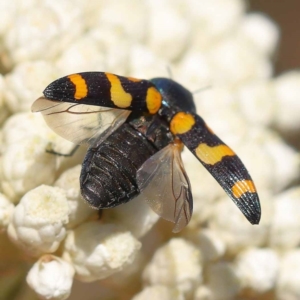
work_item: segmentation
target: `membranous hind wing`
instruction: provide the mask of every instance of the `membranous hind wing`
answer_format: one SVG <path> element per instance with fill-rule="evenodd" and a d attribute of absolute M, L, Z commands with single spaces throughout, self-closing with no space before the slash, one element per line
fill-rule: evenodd
<path fill-rule="evenodd" d="M 190 183 L 185 171 L 181 158 L 182 143 L 174 142 L 161 150 L 148 159 L 137 172 L 137 182 L 141 193 L 141 197 L 147 201 L 152 210 L 164 219 L 175 223 L 173 230 L 173 232 L 179 232 L 188 224 L 191 218 L 193 209 L 193 202 Z"/>
<path fill-rule="evenodd" d="M 177 112 L 172 118 L 170 125 L 171 132 L 179 138 L 213 176 L 238 207 L 249 221 L 253 224 L 258 224 L 260 220 L 261 212 L 260 204 L 254 183 L 244 165 L 236 154 L 215 135 L 200 116 L 191 113 Z"/>
<path fill-rule="evenodd" d="M 125 122 L 131 111 L 122 110 L 90 105 L 64 102 L 50 100 L 44 97 L 40 97 L 32 104 L 32 112 L 41 112 L 48 126 L 59 135 L 68 140 L 77 144 L 81 144 L 92 145 L 96 140 L 98 144 L 100 136 L 103 138 L 110 134 Z"/>

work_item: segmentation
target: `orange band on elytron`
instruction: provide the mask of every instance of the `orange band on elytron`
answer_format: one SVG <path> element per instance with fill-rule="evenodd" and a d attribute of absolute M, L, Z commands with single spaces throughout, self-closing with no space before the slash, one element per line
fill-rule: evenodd
<path fill-rule="evenodd" d="M 219 162 L 226 156 L 234 156 L 235 154 L 228 146 L 224 145 L 220 145 L 214 146 L 212 147 L 204 143 L 203 143 L 198 145 L 198 146 L 195 150 L 197 157 L 203 162 L 207 164 L 213 165 Z"/>
<path fill-rule="evenodd" d="M 232 192 L 234 196 L 234 197 L 239 198 L 245 193 L 248 192 L 252 193 L 256 193 L 256 189 L 252 180 L 244 180 L 237 182 L 232 188 Z"/>
<path fill-rule="evenodd" d="M 170 129 L 173 134 L 183 134 L 187 132 L 192 128 L 195 123 L 196 122 L 194 117 L 190 114 L 182 112 L 179 112 L 173 117 L 170 123 Z"/>
<path fill-rule="evenodd" d="M 108 73 L 105 73 L 107 77 L 111 84 L 111 88 L 110 90 L 111 96 L 111 100 L 117 107 L 122 108 L 126 108 L 130 106 L 132 101 L 132 97 L 130 93 L 127 93 L 123 88 L 121 84 L 120 79 L 116 75 Z"/>
<path fill-rule="evenodd" d="M 75 93 L 74 98 L 77 100 L 79 100 L 86 97 L 88 93 L 88 90 L 86 82 L 84 78 L 79 74 L 68 75 L 69 80 L 75 85 Z"/>
<path fill-rule="evenodd" d="M 147 91 L 146 100 L 146 102 L 147 108 L 150 114 L 155 114 L 160 109 L 162 101 L 162 97 L 158 90 L 154 87 L 149 87 Z"/>

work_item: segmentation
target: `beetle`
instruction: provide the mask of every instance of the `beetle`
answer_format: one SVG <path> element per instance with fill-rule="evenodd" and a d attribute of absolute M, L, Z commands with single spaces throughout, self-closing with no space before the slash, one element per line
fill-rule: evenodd
<path fill-rule="evenodd" d="M 105 72 L 84 72 L 69 75 L 56 80 L 47 86 L 43 92 L 44 96 L 37 99 L 32 106 L 32 112 L 41 112 L 48 126 L 61 136 L 77 144 L 87 144 L 89 148 L 83 162 L 80 178 L 81 195 L 93 208 L 100 209 L 110 208 L 129 201 L 140 194 L 145 198 L 152 209 L 163 218 L 175 223 L 173 232 L 179 232 L 188 224 L 192 216 L 193 202 L 190 183 L 181 159 L 183 145 L 189 149 L 216 180 L 245 216 L 251 224 L 259 224 L 261 213 L 259 198 L 254 184 L 246 168 L 234 151 L 224 143 L 207 125 L 201 117 L 197 115 L 192 93 L 174 80 L 166 78 L 157 78 L 146 80 L 120 76 Z"/>

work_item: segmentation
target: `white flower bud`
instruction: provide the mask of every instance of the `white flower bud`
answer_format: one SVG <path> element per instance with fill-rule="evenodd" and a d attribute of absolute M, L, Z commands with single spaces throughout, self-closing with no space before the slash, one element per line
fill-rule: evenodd
<path fill-rule="evenodd" d="M 240 253 L 236 259 L 235 264 L 236 271 L 237 271 L 239 280 L 243 289 L 247 290 L 247 292 L 255 295 L 260 294 L 266 293 L 274 288 L 276 283 L 279 266 L 279 258 L 277 254 L 274 250 L 268 249 L 259 249 L 249 249 L 245 251 Z"/>
<path fill-rule="evenodd" d="M 276 290 L 276 299 L 281 300 L 296 300 L 300 299 L 299 279 L 300 277 L 300 249 L 295 249 L 288 252 L 283 255 L 281 259 L 279 274 L 277 281 Z"/>
<path fill-rule="evenodd" d="M 199 245 L 204 262 L 205 261 L 214 261 L 222 257 L 226 251 L 226 247 L 224 243 L 218 234 L 218 233 L 212 230 L 208 229 L 205 229 L 201 230 L 198 236 L 199 241 Z"/>
<path fill-rule="evenodd" d="M 239 104 L 241 111 L 246 118 L 248 122 L 257 125 L 262 125 L 264 126 L 269 125 L 273 122 L 275 115 L 276 111 L 276 107 L 273 100 L 275 96 L 274 92 L 273 83 L 269 80 L 261 80 L 252 82 L 246 85 L 241 85 L 241 86 L 238 92 L 238 98 Z"/>
<path fill-rule="evenodd" d="M 131 47 L 129 54 L 129 65 L 130 73 L 135 75 L 135 77 L 140 78 L 151 78 L 156 77 L 160 74 L 167 74 L 167 66 L 169 65 L 167 61 L 153 53 L 150 48 L 140 44 L 136 44 Z"/>
<path fill-rule="evenodd" d="M 79 280 L 87 282 L 105 278 L 116 272 L 120 271 L 128 265 L 132 263 L 137 253 L 141 246 L 141 243 L 135 239 L 129 231 L 123 230 L 112 224 L 102 224 L 98 222 L 88 222 L 81 225 L 68 233 L 64 246 L 65 247 L 63 257 L 72 263 L 76 271 L 76 276 Z"/>
<path fill-rule="evenodd" d="M 213 296 L 212 293 L 208 287 L 204 285 L 200 285 L 197 289 L 194 296 L 194 300 L 213 300 Z"/>
<path fill-rule="evenodd" d="M 145 4 L 145 1 L 133 0 L 122 1 L 116 0 L 109 1 L 105 1 L 96 11 L 95 9 L 92 17 L 92 21 L 90 25 L 91 28 L 97 28 L 98 26 L 103 30 L 103 24 L 108 25 L 113 28 L 116 34 L 122 33 L 122 36 L 128 36 L 133 37 L 137 40 L 141 40 L 145 37 L 147 26 L 148 18 L 145 18 L 145 15 L 149 13 Z"/>
<path fill-rule="evenodd" d="M 272 191 L 278 192 L 282 190 L 299 178 L 300 158 L 299 153 L 292 147 L 286 143 L 280 138 L 274 134 L 274 135 L 270 134 L 269 136 L 267 135 L 264 137 L 266 138 L 264 147 L 268 156 L 272 159 L 273 170 L 272 177 L 273 175 L 273 180 Z M 264 167 L 258 168 L 258 164 L 255 170 L 260 170 Z"/>
<path fill-rule="evenodd" d="M 140 238 L 146 234 L 154 225 L 159 219 L 159 216 L 155 213 L 152 210 L 146 202 L 142 193 L 127 203 L 120 205 L 113 209 L 105 211 L 104 218 L 104 222 L 112 222 L 121 226 L 125 226 L 136 238 Z"/>
<path fill-rule="evenodd" d="M 138 251 L 136 254 L 132 263 L 127 265 L 120 271 L 111 275 L 109 278 L 105 279 L 105 281 L 108 285 L 113 286 L 116 290 L 120 290 L 122 291 L 126 289 L 127 291 L 135 292 L 140 289 L 141 274 L 148 259 L 146 251 Z"/>
<path fill-rule="evenodd" d="M 65 224 L 67 224 L 69 211 L 68 203 L 64 191 L 57 187 L 53 187 L 42 185 L 30 191 L 24 195 L 20 202 L 16 207 L 8 228 L 9 238 L 31 255 L 36 256 L 45 253 L 50 253 L 56 251 L 66 234 Z"/>
<path fill-rule="evenodd" d="M 102 53 L 105 71 L 112 72 L 118 74 L 123 75 L 127 72 L 128 62 L 128 57 L 130 50 L 131 45 L 131 41 L 124 36 L 123 31 L 116 27 L 112 26 L 101 26 L 101 29 L 97 28 L 94 28 L 85 36 L 92 41 L 90 42 L 94 41 L 95 45 L 98 49 L 101 55 Z M 83 68 L 86 69 L 90 63 Z M 99 69 L 103 72 L 100 65 Z M 122 49 L 122 51 L 119 50 Z"/>
<path fill-rule="evenodd" d="M 165 245 L 158 249 L 151 261 L 147 266 L 143 274 L 144 281 L 151 285 L 160 285 L 160 284 L 179 289 L 183 293 L 186 295 L 190 294 L 202 280 L 202 271 L 200 251 L 192 244 L 180 238 L 174 238 Z"/>
<path fill-rule="evenodd" d="M 67 299 L 70 294 L 74 275 L 75 271 L 72 265 L 60 258 L 49 254 L 43 256 L 33 265 L 28 274 L 26 279 L 28 284 L 36 293 L 41 299 L 62 300 Z"/>
<path fill-rule="evenodd" d="M 189 10 L 188 13 L 189 19 L 192 15 L 192 19 L 194 22 L 194 31 L 193 43 L 200 43 L 204 49 L 203 45 L 207 47 L 207 40 L 212 43 L 225 37 L 235 29 L 239 24 L 241 18 L 242 18 L 245 11 L 246 7 L 245 1 L 239 0 L 213 0 L 207 1 L 191 0 L 185 2 Z"/>
<path fill-rule="evenodd" d="M 210 227 L 225 244 L 227 252 L 233 255 L 246 248 L 252 245 L 260 246 L 264 243 L 268 233 L 270 219 L 268 217 L 265 221 L 263 218 L 258 226 L 251 225 L 242 213 L 230 199 L 228 196 L 225 196 L 211 208 L 211 216 L 209 220 Z M 264 207 L 262 207 L 262 211 L 265 212 Z"/>
<path fill-rule="evenodd" d="M 61 74 L 70 74 L 78 72 L 78 71 L 83 72 L 93 70 L 97 65 L 97 69 L 102 70 L 106 70 L 106 60 L 105 49 L 102 49 L 101 44 L 97 43 L 94 38 L 90 34 L 82 37 L 77 40 L 64 50 L 56 62 L 56 64 Z"/>
<path fill-rule="evenodd" d="M 179 7 L 174 7 L 173 2 L 150 0 L 152 1 L 147 1 L 149 14 L 148 17 L 148 24 L 149 28 L 148 35 L 148 43 L 151 49 L 157 54 L 169 60 L 175 60 L 184 50 L 191 35 L 191 24 L 185 16 L 181 12 Z M 164 13 L 168 10 L 168 14 Z"/>
<path fill-rule="evenodd" d="M 274 204 L 274 211 L 271 223 L 269 242 L 271 247 L 278 247 L 284 249 L 290 249 L 296 247 L 300 242 L 300 230 L 299 232 L 300 224 L 300 187 L 296 187 L 289 190 L 279 195 L 273 200 Z"/>
<path fill-rule="evenodd" d="M 176 81 L 180 82 L 184 86 L 190 90 L 191 92 L 196 91 L 200 91 L 194 94 L 196 104 L 199 108 L 201 105 L 198 106 L 197 100 L 198 96 L 202 98 L 204 93 L 208 90 L 212 88 L 211 84 L 212 76 L 211 78 L 212 72 L 210 63 L 206 54 L 198 50 L 196 50 L 187 52 L 184 56 L 176 66 L 176 72 L 173 73 L 176 75 Z M 173 68 L 170 69 L 173 70 Z"/>
<path fill-rule="evenodd" d="M 63 168 L 82 161 L 82 156 L 79 150 L 78 152 L 70 158 L 65 158 L 51 153 L 47 153 L 47 150 L 53 150 L 60 153 L 68 153 L 74 148 L 74 144 L 65 140 L 53 132 L 46 124 L 41 114 L 21 113 L 12 115 L 6 122 L 3 128 L 3 150 L 2 163 L 0 167 L 2 176 L 1 185 L 4 193 L 9 197 L 11 201 L 19 202 L 19 197 L 29 190 L 41 184 L 52 184 L 55 178 L 57 169 L 60 173 Z M 14 164 L 10 163 L 14 160 Z"/>
<path fill-rule="evenodd" d="M 244 44 L 233 38 L 232 39 L 228 39 L 216 45 L 209 53 L 212 65 L 211 66 L 213 72 L 214 84 L 226 85 L 230 87 L 235 87 L 244 84 L 251 80 L 255 80 L 269 78 L 272 74 L 273 71 L 271 63 L 260 53 L 256 49 L 249 47 L 249 44 L 245 42 Z"/>
<path fill-rule="evenodd" d="M 207 286 L 211 292 L 212 295 L 211 299 L 218 300 L 230 300 L 235 299 L 235 296 L 239 293 L 241 289 L 241 285 L 238 276 L 238 274 L 231 263 L 223 262 L 219 262 L 208 267 L 207 274 Z"/>
<path fill-rule="evenodd" d="M 174 288 L 166 287 L 168 286 L 158 285 L 154 285 L 149 287 L 144 288 L 141 292 L 133 297 L 132 300 L 180 300 L 184 300 L 185 298 L 182 293 Z"/>
<path fill-rule="evenodd" d="M 58 74 L 52 63 L 40 60 L 42 61 L 28 61 L 18 64 L 16 68 L 11 72 L 5 76 L 5 80 L 6 88 L 4 92 L 5 100 L 8 106 L 12 112 L 30 111 L 31 106 L 34 100 L 41 96 L 43 91 L 48 84 L 52 81 L 57 78 Z"/>
<path fill-rule="evenodd" d="M 68 228 L 72 228 L 83 222 L 85 220 L 91 215 L 96 212 L 84 201 L 81 195 L 79 180 L 81 168 L 81 165 L 78 165 L 69 169 L 63 173 L 55 183 L 54 186 L 64 189 L 67 197 L 69 209 L 69 221 L 67 225 Z"/>
<path fill-rule="evenodd" d="M 277 115 L 275 121 L 276 126 L 282 131 L 290 134 L 290 131 L 294 131 L 298 132 L 300 129 L 300 117 L 299 119 L 300 103 L 299 99 L 300 91 L 300 71 L 291 71 L 283 74 L 274 80 L 275 95 L 275 99 Z"/>
<path fill-rule="evenodd" d="M 43 2 L 39 1 L 35 5 L 29 6 L 29 9 L 20 9 L 18 17 L 14 18 L 14 26 L 10 27 L 6 33 L 3 40 L 8 53 L 14 63 L 24 62 L 23 61 L 42 58 L 43 59 L 52 58 L 59 53 L 60 50 L 65 48 L 76 36 L 76 39 L 83 29 L 83 22 L 78 21 L 83 12 L 80 2 L 75 5 L 69 1 L 64 1 L 59 5 L 55 5 L 50 1 Z"/>
<path fill-rule="evenodd" d="M 27 139 L 29 137 L 38 135 L 38 136 L 42 137 L 49 142 L 49 139 L 53 141 L 53 136 L 57 136 L 46 124 L 41 114 L 34 114 L 30 112 L 20 113 L 14 114 L 6 120 L 3 126 L 3 142 L 5 146 L 11 145 Z"/>
<path fill-rule="evenodd" d="M 14 20 L 16 16 L 17 8 L 19 3 L 18 3 L 14 1 L 1 1 L 0 4 L 0 17 L 1 21 L 0 26 L 0 32 L 1 36 L 5 34 L 9 28 L 11 28 L 13 25 Z"/>
<path fill-rule="evenodd" d="M 1 169 L 2 167 L 2 179 L 1 183 L 3 191 L 11 200 L 17 202 L 22 195 L 31 189 L 41 184 L 52 184 L 55 178 L 56 162 L 56 156 L 46 152 L 46 149 L 49 143 L 46 139 L 38 136 L 30 136 L 18 142 L 10 144 L 6 149 L 3 155 Z"/>
<path fill-rule="evenodd" d="M 279 40 L 279 29 L 277 25 L 270 19 L 267 16 L 260 13 L 249 13 L 251 14 L 246 14 L 238 28 L 238 34 L 239 38 L 245 39 L 249 42 L 253 44 L 261 53 L 265 55 L 270 56 L 274 53 L 277 47 Z"/>

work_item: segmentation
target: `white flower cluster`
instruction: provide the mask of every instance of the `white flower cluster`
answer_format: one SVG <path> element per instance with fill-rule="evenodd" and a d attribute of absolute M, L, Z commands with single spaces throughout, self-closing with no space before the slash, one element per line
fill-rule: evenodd
<path fill-rule="evenodd" d="M 213 300 L 250 299 L 300 300 L 300 214 L 299 157 L 300 111 L 300 71 L 291 71 L 273 78 L 272 61 L 279 39 L 279 28 L 263 14 L 246 12 L 246 0 L 119 0 L 103 1 L 0 0 L 0 33 L 1 39 L 0 74 L 0 152 L 0 245 L 1 272 L 10 276 L 10 285 L 0 292 L 8 294 L 17 291 L 21 276 L 30 259 L 32 264 L 27 276 L 27 283 L 41 299 L 79 299 L 85 298 L 150 300 L 175 299 Z M 50 82 L 67 74 L 86 71 L 103 71 L 147 79 L 153 77 L 168 77 L 168 67 L 174 79 L 193 91 L 198 112 L 218 135 L 238 153 L 250 172 L 259 192 L 262 209 L 262 218 L 259 226 L 251 225 L 197 160 L 187 151 L 183 152 L 184 163 L 192 184 L 194 201 L 194 212 L 190 225 L 178 235 L 173 235 L 168 223 L 159 219 L 146 204 L 136 199 L 114 209 L 103 211 L 101 217 L 83 201 L 80 194 L 79 177 L 82 162 L 86 149 L 81 148 L 71 157 L 52 155 L 47 149 L 69 154 L 74 145 L 59 137 L 48 128 L 40 114 L 31 114 L 30 107 Z M 96 284 L 81 284 L 102 279 Z M 6 285 L 1 275 L 0 286 Z"/>

